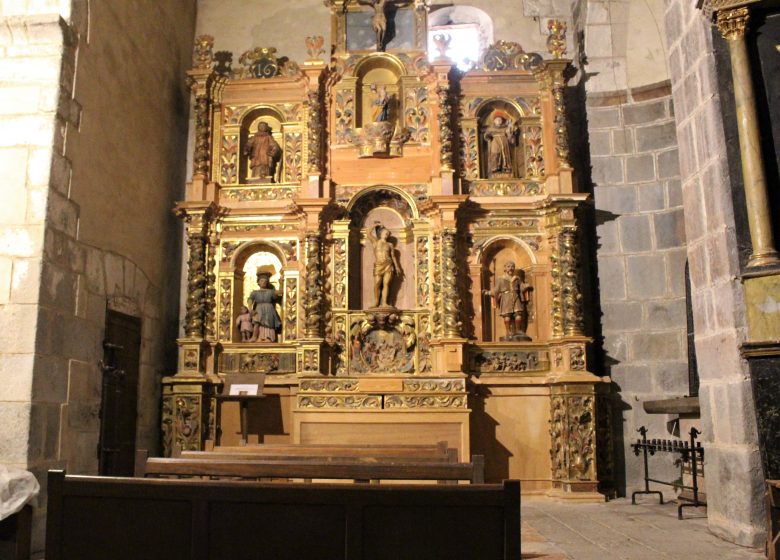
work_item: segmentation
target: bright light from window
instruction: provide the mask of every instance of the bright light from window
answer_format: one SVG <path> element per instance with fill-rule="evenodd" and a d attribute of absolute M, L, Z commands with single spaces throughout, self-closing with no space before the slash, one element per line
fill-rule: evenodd
<path fill-rule="evenodd" d="M 429 60 L 433 61 L 440 55 L 433 39 L 434 35 L 441 34 L 446 34 L 450 36 L 450 42 L 446 55 L 457 64 L 458 68 L 465 71 L 470 69 L 479 59 L 481 54 L 480 50 L 480 36 L 478 24 L 463 24 L 459 25 L 454 25 L 431 27 L 429 31 L 428 46 Z"/>

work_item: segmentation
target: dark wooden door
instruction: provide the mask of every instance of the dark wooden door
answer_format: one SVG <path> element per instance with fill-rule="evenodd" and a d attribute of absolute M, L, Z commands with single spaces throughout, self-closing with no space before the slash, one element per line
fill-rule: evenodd
<path fill-rule="evenodd" d="M 141 319 L 110 310 L 107 313 L 102 380 L 101 427 L 99 449 L 99 474 L 107 476 L 132 476 L 134 468 L 138 390 L 139 365 L 141 338 Z"/>

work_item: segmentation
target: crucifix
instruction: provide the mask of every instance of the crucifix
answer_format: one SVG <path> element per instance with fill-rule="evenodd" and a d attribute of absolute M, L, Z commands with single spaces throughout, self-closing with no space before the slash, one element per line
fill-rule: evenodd
<path fill-rule="evenodd" d="M 378 52 L 384 51 L 385 46 L 384 41 L 387 28 L 387 19 L 385 11 L 385 6 L 388 0 L 357 0 L 359 4 L 369 6 L 373 8 L 374 14 L 371 19 L 372 27 L 376 35 L 376 48 Z"/>

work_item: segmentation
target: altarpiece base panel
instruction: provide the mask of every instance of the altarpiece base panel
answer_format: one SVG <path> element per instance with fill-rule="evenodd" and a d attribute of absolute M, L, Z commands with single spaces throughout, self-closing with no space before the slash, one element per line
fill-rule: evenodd
<path fill-rule="evenodd" d="M 333 59 L 322 61 L 324 38 L 306 37 L 310 58 L 298 66 L 267 45 L 243 53 L 234 67 L 227 52 L 213 53 L 213 38 L 198 37 L 190 80 L 195 99 L 196 122 L 193 178 L 175 212 L 185 221 L 188 260 L 184 338 L 179 340 L 179 372 L 163 380 L 163 440 L 167 454 L 174 446 L 199 450 L 215 437 L 214 397 L 227 375 L 266 374 L 265 398 L 250 411 L 250 441 L 348 444 L 449 442 L 466 459 L 471 452 L 485 454 L 488 479 L 519 478 L 525 491 L 588 497 L 610 476 L 611 451 L 602 396 L 610 381 L 588 371 L 579 263 L 579 213 L 590 211 L 588 196 L 577 192 L 569 157 L 565 105 L 565 25 L 551 26 L 550 58 L 523 51 L 519 44 L 498 41 L 469 72 L 460 73 L 446 56 L 446 38 L 439 38 L 440 57 L 428 62 L 426 0 L 399 0 L 370 6 L 353 0 L 331 0 Z M 391 17 L 398 33 L 390 39 L 377 26 L 375 39 L 350 27 L 357 21 L 385 22 Z M 222 442 L 234 442 L 237 430 L 236 409 L 227 405 L 222 414 Z"/>

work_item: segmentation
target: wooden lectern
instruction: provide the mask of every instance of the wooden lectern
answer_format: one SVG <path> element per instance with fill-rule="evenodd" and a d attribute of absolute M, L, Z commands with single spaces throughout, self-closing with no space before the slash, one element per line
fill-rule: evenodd
<path fill-rule="evenodd" d="M 216 438 L 215 445 L 219 445 L 221 438 L 221 418 L 222 402 L 238 402 L 240 406 L 240 422 L 241 436 L 240 445 L 245 446 L 248 441 L 248 407 L 250 402 L 256 400 L 264 398 L 263 390 L 265 379 L 265 374 L 246 374 L 226 375 L 221 393 L 215 396 L 217 404 L 216 409 Z"/>

